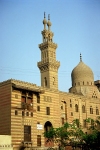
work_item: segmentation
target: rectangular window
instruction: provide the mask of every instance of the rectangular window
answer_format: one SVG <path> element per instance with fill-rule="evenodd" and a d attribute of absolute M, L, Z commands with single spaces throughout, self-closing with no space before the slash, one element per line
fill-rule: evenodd
<path fill-rule="evenodd" d="M 18 111 L 16 109 L 15 111 L 15 115 L 18 115 Z"/>
<path fill-rule="evenodd" d="M 25 116 L 25 112 L 23 110 L 22 112 L 22 116 Z"/>
<path fill-rule="evenodd" d="M 40 95 L 37 95 L 37 103 L 40 103 Z"/>
<path fill-rule="evenodd" d="M 50 107 L 46 107 L 46 114 L 49 115 L 50 115 Z"/>
<path fill-rule="evenodd" d="M 31 126 L 24 125 L 24 141 L 27 142 L 31 142 Z"/>
<path fill-rule="evenodd" d="M 73 112 L 71 112 L 71 116 L 73 116 Z"/>
<path fill-rule="evenodd" d="M 29 112 L 26 112 L 26 116 L 29 116 Z"/>
<path fill-rule="evenodd" d="M 41 135 L 37 135 L 37 146 L 41 146 Z"/>
<path fill-rule="evenodd" d="M 72 107 L 72 104 L 70 104 L 70 107 Z"/>
<path fill-rule="evenodd" d="M 40 111 L 40 106 L 37 106 L 37 111 Z"/>

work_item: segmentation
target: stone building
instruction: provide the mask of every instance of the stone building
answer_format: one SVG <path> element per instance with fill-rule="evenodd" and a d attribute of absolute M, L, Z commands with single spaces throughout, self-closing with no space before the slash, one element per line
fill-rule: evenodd
<path fill-rule="evenodd" d="M 46 147 L 45 139 L 43 136 L 43 132 L 52 126 L 56 128 L 62 126 L 66 121 L 71 122 L 75 119 L 79 119 L 84 128 L 86 128 L 85 118 L 91 118 L 95 119 L 99 115 L 100 101 L 100 81 L 94 81 L 94 76 L 92 70 L 82 61 L 82 57 L 80 54 L 80 61 L 78 65 L 73 69 L 71 74 L 72 82 L 72 86 L 69 90 L 69 92 L 59 91 L 58 86 L 58 70 L 60 66 L 60 62 L 56 60 L 56 52 L 57 44 L 53 43 L 53 39 L 54 33 L 50 30 L 51 24 L 49 16 L 47 21 L 44 13 L 44 18 L 43 22 L 44 28 L 42 32 L 41 32 L 43 40 L 39 46 L 41 53 L 41 61 L 38 62 L 37 65 L 40 71 L 41 79 L 41 86 L 37 86 L 36 84 L 26 82 L 13 79 L 6 80 L 0 83 L 0 135 L 11 135 L 12 140 L 12 144 L 14 148 L 14 150 L 18 150 L 21 144 L 25 144 L 29 146 L 36 147 Z"/>

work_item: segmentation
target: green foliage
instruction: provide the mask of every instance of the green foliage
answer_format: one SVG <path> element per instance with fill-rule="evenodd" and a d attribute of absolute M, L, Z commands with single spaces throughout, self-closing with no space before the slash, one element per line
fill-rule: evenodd
<path fill-rule="evenodd" d="M 60 145 L 60 149 L 65 147 L 65 146 L 69 145 L 77 147 L 81 145 L 82 147 L 83 145 L 83 149 L 88 149 L 90 148 L 92 150 L 99 150 L 100 148 L 100 132 L 98 128 L 99 126 L 100 128 L 100 117 L 98 117 L 97 120 L 94 120 L 90 118 L 86 119 L 87 124 L 89 124 L 88 132 L 89 131 L 91 132 L 87 134 L 83 132 L 83 129 L 78 119 L 72 121 L 74 122 L 70 123 L 72 124 L 66 123 L 61 127 L 57 128 L 51 128 L 49 131 L 45 132 L 44 133 L 44 137 L 48 138 L 47 139 L 47 143 L 48 141 L 52 141 L 59 145 Z"/>

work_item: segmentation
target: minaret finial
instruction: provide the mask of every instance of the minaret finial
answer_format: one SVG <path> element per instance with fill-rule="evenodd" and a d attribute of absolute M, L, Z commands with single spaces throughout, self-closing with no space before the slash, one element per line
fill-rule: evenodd
<path fill-rule="evenodd" d="M 82 56 L 80 52 L 80 61 L 82 61 Z"/>
<path fill-rule="evenodd" d="M 50 20 L 50 14 L 48 14 L 48 20 Z"/>
<path fill-rule="evenodd" d="M 44 11 L 44 18 L 46 18 L 46 13 Z"/>
<path fill-rule="evenodd" d="M 50 30 L 51 23 L 50 20 L 50 14 L 48 14 L 48 20 L 47 27 L 48 25 L 48 30 Z"/>
<path fill-rule="evenodd" d="M 43 22 L 44 26 L 44 30 L 46 30 L 46 24 L 47 24 L 45 12 L 44 13 L 44 18 Z"/>

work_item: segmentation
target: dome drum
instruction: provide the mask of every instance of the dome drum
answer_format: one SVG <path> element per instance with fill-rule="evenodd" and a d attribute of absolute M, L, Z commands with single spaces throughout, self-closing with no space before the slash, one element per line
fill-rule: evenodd
<path fill-rule="evenodd" d="M 83 86 L 94 85 L 94 82 L 93 82 L 85 81 L 87 82 L 83 81 L 78 82 L 80 81 L 75 81 L 77 82 L 72 82 L 72 86 Z"/>

